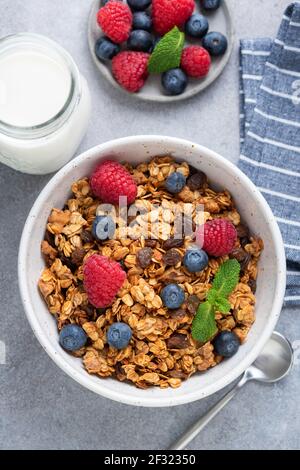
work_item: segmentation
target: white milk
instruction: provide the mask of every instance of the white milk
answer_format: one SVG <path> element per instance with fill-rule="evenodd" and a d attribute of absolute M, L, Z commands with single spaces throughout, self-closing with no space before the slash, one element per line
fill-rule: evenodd
<path fill-rule="evenodd" d="M 8 37 L 0 42 L 0 161 L 20 171 L 35 174 L 45 174 L 56 170 L 65 164 L 74 154 L 86 131 L 90 112 L 90 96 L 86 81 L 79 73 L 77 68 L 70 56 L 55 43 L 39 35 L 23 34 Z"/>

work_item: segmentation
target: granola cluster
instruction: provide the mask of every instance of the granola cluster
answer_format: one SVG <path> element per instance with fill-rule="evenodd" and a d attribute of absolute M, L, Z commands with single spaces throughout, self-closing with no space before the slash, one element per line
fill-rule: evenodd
<path fill-rule="evenodd" d="M 88 373 L 104 377 L 114 376 L 121 381 L 129 381 L 143 389 L 154 385 L 162 388 L 179 387 L 182 382 L 198 371 L 204 371 L 218 364 L 223 358 L 215 353 L 211 341 L 204 344 L 196 342 L 191 335 L 191 325 L 199 303 L 204 300 L 213 278 L 219 267 L 228 257 L 210 258 L 208 266 L 202 272 L 193 274 L 187 271 L 182 262 L 185 251 L 191 242 L 191 236 L 180 240 L 172 238 L 174 208 L 180 210 L 184 204 L 188 211 L 193 226 L 215 218 L 228 218 L 235 226 L 239 237 L 231 256 L 241 263 L 240 281 L 229 298 L 231 309 L 229 314 L 215 313 L 219 331 L 226 330 L 234 331 L 243 343 L 255 319 L 255 295 L 258 259 L 263 248 L 262 240 L 250 234 L 248 228 L 241 223 L 240 216 L 229 191 L 214 191 L 205 179 L 201 189 L 195 190 L 187 185 L 178 195 L 172 195 L 164 190 L 164 181 L 175 170 L 183 173 L 186 177 L 194 170 L 186 163 L 177 163 L 169 156 L 155 158 L 134 168 L 126 164 L 138 186 L 136 205 L 147 209 L 146 213 L 138 214 L 128 228 L 124 228 L 121 218 L 116 217 L 117 230 L 115 239 L 97 242 L 92 235 L 91 227 L 100 203 L 91 193 L 88 178 L 83 178 L 72 185 L 72 195 L 62 210 L 54 208 L 49 217 L 42 249 L 46 265 L 39 281 L 39 289 L 47 304 L 49 311 L 56 317 L 58 329 L 70 323 L 81 325 L 89 338 L 86 346 L 72 354 L 81 358 Z M 120 262 L 126 271 L 127 278 L 112 305 L 107 310 L 94 308 L 89 302 L 83 287 L 83 265 L 88 256 L 97 253 Z M 109 326 L 116 321 L 126 322 L 131 328 L 133 333 L 129 346 L 122 350 L 114 349 L 107 344 L 106 333 Z M 179 310 L 169 310 L 163 305 L 159 293 L 164 286 L 172 282 L 178 283 L 185 291 L 186 301 Z M 151 238 L 144 238 L 140 227 L 148 227 L 151 219 Z M 199 221 L 196 211 L 197 204 L 203 204 L 204 210 Z M 163 207 L 163 211 L 152 210 L 154 203 Z M 170 223 L 172 228 L 171 236 L 169 232 Z"/>

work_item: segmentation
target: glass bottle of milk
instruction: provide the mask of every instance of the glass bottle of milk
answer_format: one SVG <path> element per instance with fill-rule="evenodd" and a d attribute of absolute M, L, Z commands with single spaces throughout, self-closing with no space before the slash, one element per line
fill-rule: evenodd
<path fill-rule="evenodd" d="M 66 51 L 53 41 L 45 37 L 35 34 L 24 33 L 10 36 L 0 40 L 0 162 L 24 173 L 37 174 L 45 174 L 55 171 L 69 161 L 74 154 L 86 132 L 91 108 L 91 102 L 87 83 L 78 70 L 76 65 L 71 57 Z"/>

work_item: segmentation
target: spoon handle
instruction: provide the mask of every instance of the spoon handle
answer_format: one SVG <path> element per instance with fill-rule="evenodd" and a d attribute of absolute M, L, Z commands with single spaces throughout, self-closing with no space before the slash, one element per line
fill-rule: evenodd
<path fill-rule="evenodd" d="M 180 438 L 169 447 L 169 450 L 183 450 L 198 434 L 223 408 L 236 394 L 241 387 L 247 382 L 247 377 L 246 379 L 245 374 L 238 383 L 218 402 L 203 416 L 190 427 Z"/>

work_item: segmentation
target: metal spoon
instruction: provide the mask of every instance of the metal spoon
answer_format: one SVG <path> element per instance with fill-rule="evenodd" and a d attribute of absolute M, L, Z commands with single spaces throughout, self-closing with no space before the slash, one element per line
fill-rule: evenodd
<path fill-rule="evenodd" d="M 250 380 L 254 380 L 267 383 L 272 383 L 282 379 L 288 374 L 291 369 L 293 362 L 293 350 L 288 340 L 278 332 L 273 332 L 273 334 L 256 360 L 244 373 L 239 382 L 215 405 L 202 417 L 193 425 L 175 442 L 171 446 L 168 450 L 183 450 L 198 434 L 236 394 L 241 388 L 245 384 Z"/>

